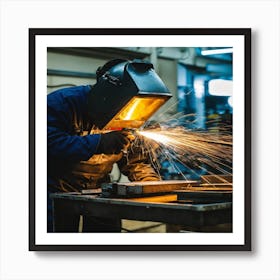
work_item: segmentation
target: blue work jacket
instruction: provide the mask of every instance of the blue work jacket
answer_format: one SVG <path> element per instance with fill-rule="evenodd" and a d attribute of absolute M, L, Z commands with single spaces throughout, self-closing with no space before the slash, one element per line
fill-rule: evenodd
<path fill-rule="evenodd" d="M 47 135 L 48 175 L 48 184 L 57 184 L 57 178 L 61 177 L 71 169 L 73 165 L 80 161 L 85 161 L 91 158 L 96 151 L 100 138 L 100 134 L 89 134 L 93 124 L 91 123 L 87 113 L 87 102 L 88 96 L 91 90 L 91 86 L 77 86 L 75 87 L 60 89 L 47 95 Z M 83 135 L 88 132 L 88 135 Z"/>
<path fill-rule="evenodd" d="M 113 164 L 117 163 L 122 173 L 128 177 L 130 181 L 159 180 L 159 176 L 152 167 L 148 156 L 143 151 L 143 147 L 133 148 L 134 152 L 129 153 L 129 157 L 125 157 L 121 154 L 117 155 L 95 155 L 96 150 L 100 140 L 101 134 L 91 132 L 95 125 L 89 120 L 87 102 L 92 86 L 76 86 L 57 90 L 47 96 L 47 133 L 48 187 L 64 191 L 78 191 L 84 188 L 94 188 L 100 179 L 108 178 L 108 175 L 112 169 Z"/>

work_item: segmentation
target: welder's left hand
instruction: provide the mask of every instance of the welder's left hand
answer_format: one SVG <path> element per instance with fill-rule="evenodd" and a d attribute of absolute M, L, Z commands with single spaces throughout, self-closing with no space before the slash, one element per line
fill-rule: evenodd
<path fill-rule="evenodd" d="M 120 131 L 113 131 L 107 133 L 101 134 L 101 138 L 96 152 L 98 154 L 104 153 L 102 154 L 118 154 L 124 150 L 126 150 L 130 143 L 129 139 L 128 139 L 126 134 Z"/>

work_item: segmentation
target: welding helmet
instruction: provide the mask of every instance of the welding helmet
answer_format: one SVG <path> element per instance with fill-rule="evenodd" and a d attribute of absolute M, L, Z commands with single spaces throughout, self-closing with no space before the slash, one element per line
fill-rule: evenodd
<path fill-rule="evenodd" d="M 135 60 L 131 61 L 119 59 L 115 59 L 98 68 L 96 73 L 97 81 L 93 87 L 89 96 L 88 107 L 89 115 L 92 121 L 99 129 L 134 128 L 140 128 L 171 96 L 170 92 L 158 75 L 155 72 L 152 64 L 146 61 L 140 60 Z"/>

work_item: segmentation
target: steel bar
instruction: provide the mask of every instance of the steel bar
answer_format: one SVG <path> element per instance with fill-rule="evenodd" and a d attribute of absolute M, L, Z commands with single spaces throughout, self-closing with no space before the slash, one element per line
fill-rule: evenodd
<path fill-rule="evenodd" d="M 164 203 L 173 202 L 177 202 L 177 194 L 169 194 L 167 195 L 152 196 L 144 197 L 133 198 L 129 198 L 127 199 L 131 201 L 146 202 L 159 202 Z"/>
<path fill-rule="evenodd" d="M 189 187 L 194 184 L 198 183 L 197 181 L 179 180 L 168 180 L 164 181 L 150 181 L 142 182 L 120 183 L 108 183 L 102 184 L 102 197 L 127 197 L 145 195 L 149 194 L 162 193 L 169 193 L 175 190 L 179 190 L 180 189 Z"/>

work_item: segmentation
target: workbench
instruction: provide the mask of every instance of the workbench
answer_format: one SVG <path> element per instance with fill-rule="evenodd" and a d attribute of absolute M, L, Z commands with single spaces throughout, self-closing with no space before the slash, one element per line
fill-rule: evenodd
<path fill-rule="evenodd" d="M 53 201 L 54 227 L 54 232 L 77 232 L 77 217 L 81 215 L 90 216 L 112 221 L 115 221 L 115 225 L 119 225 L 117 232 L 121 231 L 121 219 L 144 221 L 151 221 L 160 222 L 168 224 L 197 227 L 210 226 L 232 223 L 232 202 L 225 202 L 201 204 L 193 203 L 179 203 L 175 201 L 167 202 L 159 202 L 143 201 L 135 199 L 117 198 L 105 198 L 101 197 L 97 194 L 67 193 L 53 193 L 51 197 Z"/>

